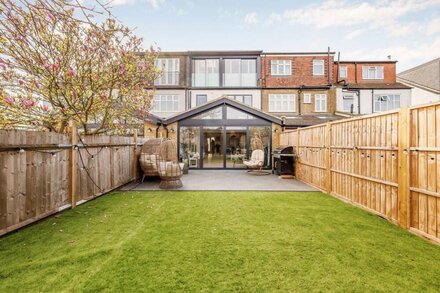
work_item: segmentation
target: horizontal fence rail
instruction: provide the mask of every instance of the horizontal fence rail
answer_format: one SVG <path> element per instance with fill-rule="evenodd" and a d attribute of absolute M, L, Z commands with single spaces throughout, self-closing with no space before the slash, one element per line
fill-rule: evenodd
<path fill-rule="evenodd" d="M 382 113 L 341 120 L 285 132 L 281 134 L 280 144 L 293 146 L 297 155 L 295 162 L 296 177 L 301 180 L 324 191 L 379 215 L 416 233 L 436 241 L 440 241 L 440 103 L 408 108 Z"/>
<path fill-rule="evenodd" d="M 144 139 L 138 139 L 136 134 L 132 137 L 110 136 L 102 135 L 79 137 L 75 127 L 71 127 L 69 134 L 15 130 L 0 130 L 0 236 L 55 213 L 75 206 L 112 190 L 135 179 L 138 173 L 138 162 L 137 158 Z"/>

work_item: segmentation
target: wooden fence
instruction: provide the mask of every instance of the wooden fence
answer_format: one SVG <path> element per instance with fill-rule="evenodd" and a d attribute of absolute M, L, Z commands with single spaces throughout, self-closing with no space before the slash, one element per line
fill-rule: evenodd
<path fill-rule="evenodd" d="M 432 104 L 337 121 L 285 132 L 281 134 L 281 144 L 294 146 L 297 154 L 295 165 L 297 178 L 324 191 L 364 208 L 425 237 L 440 242 L 440 103 Z"/>
<path fill-rule="evenodd" d="M 70 208 L 89 200 L 129 182 L 136 178 L 138 173 L 137 157 L 142 140 L 138 139 L 136 134 L 132 137 L 106 136 L 99 135 L 80 138 L 77 134 L 76 129 L 72 128 L 70 134 L 62 134 L 47 132 L 37 132 L 14 130 L 0 130 L 0 235 L 7 233 L 62 210 Z"/>

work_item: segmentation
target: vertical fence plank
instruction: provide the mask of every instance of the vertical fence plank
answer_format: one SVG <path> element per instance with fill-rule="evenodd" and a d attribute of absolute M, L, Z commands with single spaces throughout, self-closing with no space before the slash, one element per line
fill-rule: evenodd
<path fill-rule="evenodd" d="M 77 165 L 78 165 L 77 160 L 77 153 L 76 146 L 78 143 L 78 138 L 76 124 L 72 121 L 70 121 L 69 124 L 70 144 L 72 145 L 69 152 L 69 197 L 72 208 L 76 208 L 77 196 L 77 182 L 78 178 Z M 80 151 L 78 148 L 78 152 Z"/>
<path fill-rule="evenodd" d="M 410 127 L 408 119 L 409 117 L 408 108 L 402 108 L 399 113 L 399 119 L 398 126 L 399 124 L 398 147 L 398 192 L 398 220 L 400 225 L 408 229 L 410 220 L 409 205 L 409 180 L 410 176 L 409 163 L 409 131 Z"/>

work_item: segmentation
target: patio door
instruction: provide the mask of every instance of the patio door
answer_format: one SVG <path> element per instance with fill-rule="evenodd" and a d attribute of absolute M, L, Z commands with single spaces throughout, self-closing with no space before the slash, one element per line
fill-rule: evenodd
<path fill-rule="evenodd" d="M 226 137 L 226 145 L 225 149 L 226 153 L 226 168 L 245 168 L 243 161 L 247 159 L 248 155 L 249 144 L 248 142 L 247 127 L 240 126 L 236 127 L 232 126 L 228 126 L 225 133 Z"/>
<path fill-rule="evenodd" d="M 201 137 L 202 141 L 201 145 L 202 145 L 203 168 L 224 168 L 224 150 L 225 152 L 224 143 L 224 127 L 220 126 L 216 126 L 212 127 L 202 127 L 202 135 Z"/>

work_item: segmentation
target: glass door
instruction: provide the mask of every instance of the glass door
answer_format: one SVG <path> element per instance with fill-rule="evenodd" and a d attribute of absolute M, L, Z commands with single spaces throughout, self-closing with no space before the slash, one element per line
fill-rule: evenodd
<path fill-rule="evenodd" d="M 202 145 L 203 147 L 203 168 L 224 168 L 224 128 L 220 126 L 217 127 L 203 127 Z"/>
<path fill-rule="evenodd" d="M 247 129 L 246 127 L 226 127 L 226 168 L 245 168 L 243 161 L 247 159 L 248 155 Z"/>

